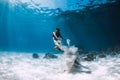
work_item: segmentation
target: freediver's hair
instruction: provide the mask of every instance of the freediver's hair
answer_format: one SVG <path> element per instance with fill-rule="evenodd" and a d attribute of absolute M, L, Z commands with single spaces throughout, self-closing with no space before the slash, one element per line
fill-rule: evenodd
<path fill-rule="evenodd" d="M 56 30 L 60 31 L 59 27 L 58 29 L 57 27 Z"/>

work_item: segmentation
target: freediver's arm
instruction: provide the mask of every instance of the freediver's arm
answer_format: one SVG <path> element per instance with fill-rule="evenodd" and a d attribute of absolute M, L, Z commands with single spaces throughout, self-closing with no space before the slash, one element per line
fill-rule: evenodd
<path fill-rule="evenodd" d="M 58 38 L 55 33 L 54 31 L 53 34 L 53 35 L 56 40 L 58 40 Z"/>

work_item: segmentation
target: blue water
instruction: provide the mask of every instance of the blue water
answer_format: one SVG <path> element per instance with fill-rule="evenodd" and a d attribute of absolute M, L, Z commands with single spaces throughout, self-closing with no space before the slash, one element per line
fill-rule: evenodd
<path fill-rule="evenodd" d="M 102 48 L 111 46 L 116 44 L 119 42 L 119 38 L 116 38 L 119 36 L 114 36 L 120 31 L 115 31 L 119 28 L 115 28 L 114 32 L 116 32 L 115 34 L 111 33 L 111 30 L 113 30 L 113 26 L 109 27 L 110 23 L 108 22 L 112 22 L 112 19 L 109 20 L 110 15 L 109 14 L 107 18 L 104 12 L 104 6 L 102 11 L 93 10 L 93 12 L 85 11 L 87 10 L 85 6 L 97 4 L 97 3 L 101 4 L 105 4 L 108 2 L 105 0 L 102 1 L 104 2 L 99 2 L 95 0 L 95 2 L 91 3 L 86 0 L 82 2 L 78 0 L 72 0 L 68 1 L 66 0 L 62 2 L 60 0 L 56 1 L 57 0 L 49 1 L 47 4 L 47 0 L 46 0 L 42 2 L 30 0 L 11 0 L 5 1 L 7 0 L 1 0 L 0 3 L 0 50 L 3 51 L 19 51 L 28 52 L 26 51 L 35 52 L 53 52 L 54 50 L 53 51 L 54 44 L 52 40 L 52 32 L 56 29 L 54 28 L 59 27 L 61 29 L 61 33 L 65 39 L 70 39 L 71 41 L 71 45 L 73 45 L 77 46 L 86 50 L 97 50 Z M 78 9 L 83 11 L 77 13 L 76 11 L 78 10 Z M 100 13 L 97 15 L 93 16 L 92 13 L 97 14 L 95 13 Z M 78 1 L 81 6 L 83 7 L 78 7 Z M 66 41 L 63 41 L 63 44 L 66 45 Z M 102 16 L 106 18 L 103 20 Z M 100 16 L 99 17 L 100 14 L 104 14 Z M 56 4 L 59 3 L 58 5 Z M 118 23 L 117 21 L 116 24 Z"/>

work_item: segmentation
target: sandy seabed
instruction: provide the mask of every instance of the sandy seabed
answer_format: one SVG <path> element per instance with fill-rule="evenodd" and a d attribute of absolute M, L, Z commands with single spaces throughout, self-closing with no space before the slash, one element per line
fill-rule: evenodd
<path fill-rule="evenodd" d="M 55 54 L 59 57 L 56 59 L 43 59 L 44 53 L 40 54 L 42 53 L 39 54 L 40 58 L 38 59 L 33 59 L 32 57 L 32 53 L 24 53 L 6 52 L 0 52 L 0 80 L 120 80 L 120 55 L 119 55 L 115 57 L 108 56 L 105 58 L 98 59 L 90 62 L 86 61 L 80 61 L 81 64 L 90 68 L 92 72 L 91 73 L 79 72 L 75 73 L 71 73 L 63 72 L 65 67 L 64 62 L 65 62 L 63 54 Z"/>

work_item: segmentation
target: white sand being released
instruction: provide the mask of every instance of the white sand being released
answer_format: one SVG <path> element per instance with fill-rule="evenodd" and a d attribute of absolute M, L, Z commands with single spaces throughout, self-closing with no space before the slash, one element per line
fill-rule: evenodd
<path fill-rule="evenodd" d="M 0 80 L 120 80 L 120 57 L 108 57 L 104 59 L 100 59 L 96 61 L 89 62 L 85 61 L 81 61 L 81 64 L 90 68 L 92 72 L 92 73 L 81 72 L 75 73 L 69 73 L 63 72 L 64 68 L 65 68 L 64 61 L 65 61 L 63 55 L 61 54 L 57 54 L 58 58 L 56 59 L 45 59 L 43 58 L 44 54 L 39 54 L 40 58 L 38 59 L 34 59 L 32 58 L 32 54 L 20 53 L 0 52 Z"/>

